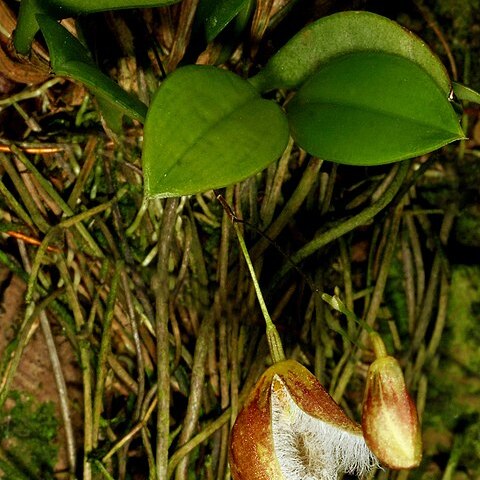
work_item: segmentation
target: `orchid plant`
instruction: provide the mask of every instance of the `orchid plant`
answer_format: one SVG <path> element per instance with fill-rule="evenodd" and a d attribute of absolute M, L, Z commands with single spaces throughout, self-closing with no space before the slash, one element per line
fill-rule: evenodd
<path fill-rule="evenodd" d="M 145 125 L 143 153 L 144 193 L 146 199 L 188 195 L 232 184 L 261 171 L 281 155 L 291 137 L 308 153 L 337 163 L 368 166 L 396 162 L 426 153 L 465 137 L 458 119 L 456 97 L 479 103 L 480 95 L 468 88 L 451 82 L 443 65 L 424 42 L 389 19 L 367 12 L 342 12 L 317 20 L 302 30 L 277 52 L 255 76 L 246 79 L 224 69 L 211 66 L 188 65 L 171 72 L 161 84 L 148 107 L 121 88 L 98 69 L 86 47 L 56 21 L 67 16 L 109 9 L 166 5 L 176 0 L 91 1 L 69 0 L 22 0 L 14 43 L 19 53 L 26 54 L 39 27 L 47 42 L 54 73 L 83 82 L 95 94 L 107 119 L 117 125 L 124 114 Z M 378 336 L 371 336 L 377 357 L 368 375 L 361 427 L 350 419 L 309 371 L 298 363 L 284 358 L 280 340 L 257 287 L 267 323 L 267 333 L 274 363 L 260 378 L 241 411 L 233 428 L 230 453 L 231 470 L 235 480 L 277 480 L 336 479 L 340 473 L 363 475 L 380 463 L 393 468 L 413 468 L 421 459 L 420 433 L 414 405 L 407 393 L 402 373 L 395 359 L 387 355 Z M 251 1 L 222 1 L 211 7 L 205 20 L 210 40 L 239 15 L 251 13 Z M 292 101 L 285 105 L 264 97 L 272 90 L 295 91 Z M 248 253 L 239 234 L 239 239 L 248 262 Z M 252 277 L 256 283 L 253 268 L 249 262 Z"/>

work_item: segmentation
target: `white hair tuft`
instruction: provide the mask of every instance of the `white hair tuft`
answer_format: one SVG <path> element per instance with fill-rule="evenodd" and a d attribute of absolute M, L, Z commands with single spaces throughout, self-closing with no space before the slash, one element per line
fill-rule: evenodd
<path fill-rule="evenodd" d="M 367 446 L 362 435 L 352 433 L 313 417 L 304 412 L 293 400 L 287 388 L 279 376 L 275 375 L 272 383 L 271 396 L 272 430 L 275 453 L 285 480 L 337 480 L 339 474 L 350 474 L 362 477 L 373 468 L 379 466 L 376 458 Z M 276 382 L 280 382 L 274 389 L 273 386 Z"/>

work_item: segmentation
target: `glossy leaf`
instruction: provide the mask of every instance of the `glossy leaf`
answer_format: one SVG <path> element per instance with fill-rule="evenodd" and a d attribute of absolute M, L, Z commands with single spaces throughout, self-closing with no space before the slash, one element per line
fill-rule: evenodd
<path fill-rule="evenodd" d="M 201 0 L 198 7 L 196 15 L 196 21 L 203 25 L 206 41 L 211 42 L 239 13 L 243 9 L 248 5 L 249 0 Z"/>
<path fill-rule="evenodd" d="M 332 60 L 308 80 L 296 95 L 287 108 L 287 112 L 293 136 L 299 145 L 310 153 L 324 159 L 351 165 L 377 165 L 414 157 L 434 150 L 464 136 L 453 108 L 442 90 L 422 68 L 404 58 L 383 53 L 363 52 L 343 56 Z"/>
<path fill-rule="evenodd" d="M 68 77 L 83 83 L 96 95 L 102 99 L 102 106 L 109 104 L 112 110 L 129 116 L 142 122 L 145 120 L 147 108 L 141 101 L 129 94 L 111 79 L 100 71 L 91 58 L 87 49 L 61 25 L 46 15 L 38 15 L 38 21 L 49 48 L 52 67 L 56 75 Z"/>
<path fill-rule="evenodd" d="M 85 13 L 91 13 L 110 10 L 120 9 L 153 7 L 177 3 L 181 0 L 21 0 L 16 30 L 14 36 L 14 46 L 19 53 L 26 55 L 29 51 L 35 35 L 39 29 L 36 16 L 40 14 L 46 14 L 53 18 L 60 19 Z"/>
<path fill-rule="evenodd" d="M 262 93 L 277 88 L 288 88 L 297 89 L 321 66 L 338 56 L 361 51 L 375 51 L 393 54 L 406 58 L 420 66 L 431 76 L 443 92 L 448 95 L 450 88 L 450 81 L 444 66 L 422 40 L 390 19 L 369 12 L 359 11 L 337 13 L 320 19 L 306 27 L 297 34 L 270 59 L 264 69 L 249 81 Z"/>
<path fill-rule="evenodd" d="M 285 115 L 276 103 L 262 99 L 249 83 L 231 72 L 208 66 L 187 66 L 177 70 L 164 81 L 155 95 L 148 112 L 144 133 L 143 166 L 146 197 L 166 197 L 192 194 L 232 184 L 260 171 L 280 156 L 289 140 L 288 127 Z"/>
<path fill-rule="evenodd" d="M 466 101 L 478 104 L 480 104 L 480 93 L 465 85 L 453 81 L 453 90 L 457 98 L 462 101 Z"/>

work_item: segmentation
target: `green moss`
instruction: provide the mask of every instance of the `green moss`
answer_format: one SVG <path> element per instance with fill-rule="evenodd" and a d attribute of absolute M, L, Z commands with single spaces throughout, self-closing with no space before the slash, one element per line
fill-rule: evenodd
<path fill-rule="evenodd" d="M 453 469 L 456 473 L 467 474 L 469 478 L 480 478 L 480 375 L 480 333 L 478 327 L 480 320 L 479 302 L 480 298 L 480 266 L 457 266 L 453 268 L 446 329 L 440 349 L 439 363 L 435 370 L 430 373 L 427 406 L 424 417 L 424 433 L 427 437 L 428 455 L 438 459 L 438 468 L 443 470 L 455 460 Z"/>
<path fill-rule="evenodd" d="M 480 247 L 480 217 L 474 209 L 468 209 L 460 212 L 456 222 L 455 231 L 455 239 L 462 245 L 473 247 Z"/>
<path fill-rule="evenodd" d="M 454 269 L 452 277 L 451 293 L 449 302 L 448 319 L 448 352 L 458 363 L 473 372 L 480 372 L 480 331 L 478 327 L 480 323 L 480 312 L 478 307 L 480 299 L 480 268 L 477 266 L 459 266 Z"/>
<path fill-rule="evenodd" d="M 2 454 L 0 460 L 0 468 L 4 473 L 3 477 L 12 480 L 21 480 L 25 479 L 34 480 L 49 480 L 54 478 L 53 471 L 57 459 L 58 447 L 55 442 L 57 434 L 58 423 L 55 414 L 55 410 L 53 402 L 38 403 L 29 395 L 18 392 L 12 392 L 9 397 L 14 401 L 14 405 L 11 409 L 3 411 L 0 415 L 0 439 L 2 443 Z"/>

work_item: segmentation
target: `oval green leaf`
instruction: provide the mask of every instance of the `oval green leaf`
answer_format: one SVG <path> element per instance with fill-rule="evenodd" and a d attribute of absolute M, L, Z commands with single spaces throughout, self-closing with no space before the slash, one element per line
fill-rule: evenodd
<path fill-rule="evenodd" d="M 187 66 L 177 70 L 164 81 L 155 95 L 147 115 L 144 132 L 143 164 L 145 197 L 167 197 L 193 194 L 215 188 L 219 188 L 239 181 L 260 171 L 278 158 L 285 148 L 289 137 L 287 119 L 278 105 L 272 101 L 262 99 L 250 84 L 231 72 L 208 66 Z"/>
<path fill-rule="evenodd" d="M 24 55 L 28 54 L 35 35 L 39 31 L 39 26 L 37 22 L 37 15 L 46 14 L 56 19 L 61 19 L 80 14 L 119 9 L 138 8 L 142 8 L 160 6 L 177 3 L 182 0 L 21 0 L 17 24 L 14 34 L 14 45 L 17 51 Z"/>
<path fill-rule="evenodd" d="M 378 165 L 414 157 L 434 150 L 464 136 L 453 108 L 442 90 L 426 72 L 416 64 L 402 57 L 376 52 L 358 52 L 333 59 L 306 82 L 287 107 L 287 113 L 293 137 L 301 147 L 310 153 L 323 159 L 350 165 Z"/>
<path fill-rule="evenodd" d="M 297 34 L 270 59 L 264 69 L 249 80 L 261 93 L 278 88 L 287 88 L 298 89 L 318 68 L 337 56 L 360 51 L 375 51 L 393 54 L 406 58 L 420 66 L 431 76 L 446 95 L 450 92 L 450 81 L 444 66 L 423 41 L 412 33 L 390 19 L 369 12 L 359 11 L 337 13 L 320 19 L 306 27 Z"/>
<path fill-rule="evenodd" d="M 49 49 L 52 67 L 56 75 L 68 77 L 81 82 L 87 86 L 97 97 L 101 98 L 103 108 L 112 108 L 110 113 L 117 112 L 117 117 L 124 114 L 143 123 L 145 119 L 147 108 L 145 104 L 124 90 L 97 67 L 91 58 L 87 49 L 61 25 L 46 15 L 38 15 L 38 21 Z"/>

